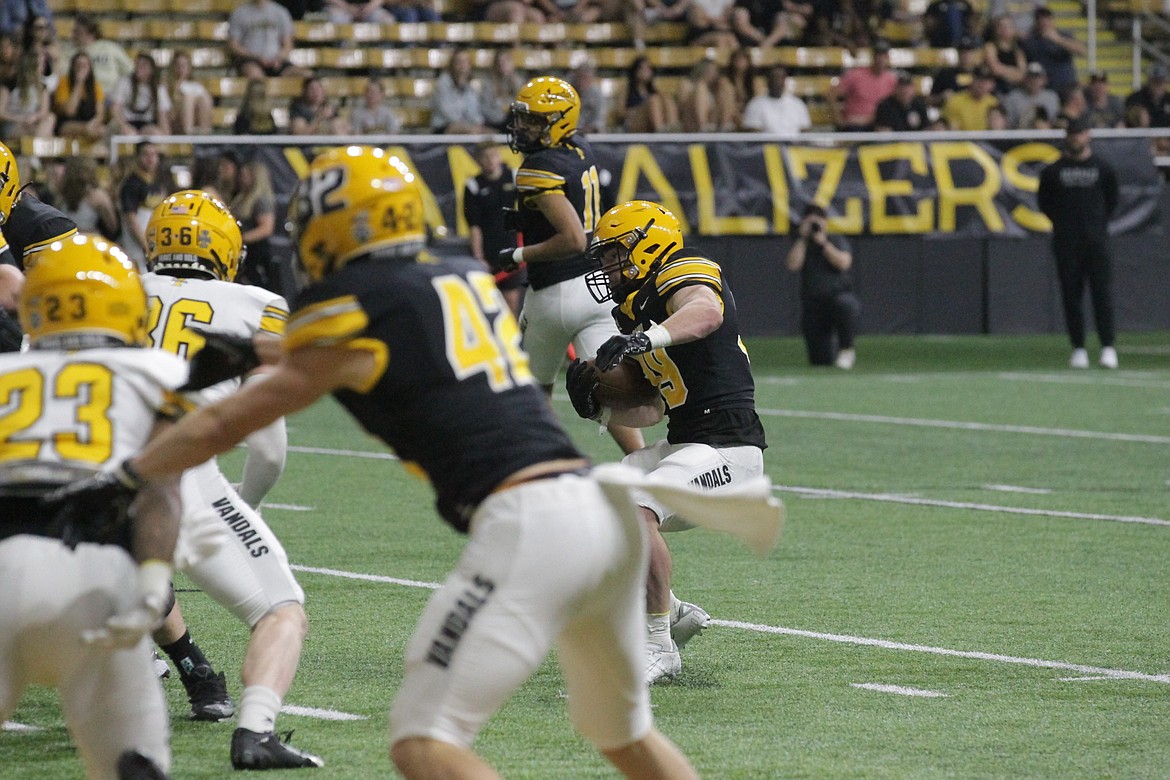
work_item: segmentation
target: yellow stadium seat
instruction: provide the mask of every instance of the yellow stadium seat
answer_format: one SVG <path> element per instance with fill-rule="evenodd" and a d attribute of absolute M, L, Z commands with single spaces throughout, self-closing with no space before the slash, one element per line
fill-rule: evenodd
<path fill-rule="evenodd" d="M 121 6 L 119 10 L 128 14 L 159 14 L 169 12 L 169 0 L 121 0 Z"/>
<path fill-rule="evenodd" d="M 474 38 L 477 42 L 493 44 L 509 44 L 514 45 L 520 40 L 520 26 L 516 24 L 494 23 L 481 22 L 473 24 Z"/>

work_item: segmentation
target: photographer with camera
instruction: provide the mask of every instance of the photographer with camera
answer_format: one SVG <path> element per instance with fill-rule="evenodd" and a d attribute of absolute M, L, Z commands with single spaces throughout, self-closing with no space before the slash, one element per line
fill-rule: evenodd
<path fill-rule="evenodd" d="M 807 209 L 797 229 L 797 237 L 787 255 L 787 269 L 801 274 L 801 324 L 811 365 L 834 365 L 847 371 L 855 364 L 854 336 L 860 312 L 860 303 L 853 291 L 848 271 L 852 263 L 852 256 L 848 242 L 842 236 L 828 236 L 826 212 L 823 207 L 812 203 Z"/>

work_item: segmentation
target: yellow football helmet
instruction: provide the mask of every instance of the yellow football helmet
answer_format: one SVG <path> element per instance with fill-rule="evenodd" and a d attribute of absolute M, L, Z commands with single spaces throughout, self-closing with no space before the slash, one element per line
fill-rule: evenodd
<path fill-rule="evenodd" d="M 19 318 L 33 348 L 48 349 L 76 349 L 112 345 L 143 346 L 147 344 L 147 298 L 134 263 L 120 248 L 100 237 L 77 234 L 54 242 L 37 254 L 35 263 L 26 268 L 24 285 L 19 298 Z"/>
<path fill-rule="evenodd" d="M 147 242 L 146 264 L 150 270 L 175 276 L 194 276 L 211 278 L 229 282 L 234 280 L 245 255 L 239 223 L 222 202 L 208 193 L 198 190 L 184 190 L 167 197 L 152 212 L 145 230 Z"/>
<path fill-rule="evenodd" d="M 0 141 L 0 225 L 6 224 L 18 194 L 21 188 L 20 178 L 16 159 L 8 146 Z"/>
<path fill-rule="evenodd" d="M 512 103 L 507 128 L 509 145 L 513 151 L 527 153 L 543 148 L 558 145 L 576 132 L 581 106 L 580 98 L 575 88 L 566 81 L 555 77 L 540 77 L 530 81 L 520 90 Z"/>
<path fill-rule="evenodd" d="M 655 203 L 639 200 L 618 205 L 606 212 L 599 222 L 586 255 L 596 264 L 597 269 L 586 274 L 586 283 L 592 295 L 599 303 L 610 299 L 620 304 L 639 288 L 649 274 L 660 266 L 664 259 L 683 246 L 682 230 L 677 219 L 670 211 Z"/>
<path fill-rule="evenodd" d="M 411 259 L 424 249 L 426 238 L 424 206 L 418 179 L 401 159 L 381 149 L 348 145 L 328 150 L 313 161 L 306 176 L 299 184 L 290 204 L 289 229 L 303 268 L 311 282 L 341 270 L 351 260 L 364 255 Z"/>

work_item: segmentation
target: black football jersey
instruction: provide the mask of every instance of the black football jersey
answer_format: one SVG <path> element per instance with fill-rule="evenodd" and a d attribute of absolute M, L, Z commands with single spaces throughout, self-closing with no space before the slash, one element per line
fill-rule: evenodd
<path fill-rule="evenodd" d="M 12 209 L 8 219 L 2 228 L 3 237 L 7 243 L 7 254 L 0 255 L 0 262 L 15 265 L 23 271 L 26 258 L 51 243 L 76 233 L 76 223 L 57 209 L 40 201 L 27 193 L 23 193 Z"/>
<path fill-rule="evenodd" d="M 298 300 L 285 335 L 287 349 L 310 345 L 340 345 L 372 351 L 383 367 L 375 381 L 361 392 L 343 389 L 334 395 L 365 429 L 394 449 L 409 468 L 423 471 L 436 491 L 438 512 L 453 528 L 465 533 L 475 507 L 510 475 L 525 467 L 550 460 L 583 457 L 560 426 L 541 389 L 534 382 L 520 344 L 520 330 L 491 276 L 472 258 L 436 258 L 425 255 L 419 261 L 371 259 L 357 260 L 328 278 L 307 288 Z"/>
<path fill-rule="evenodd" d="M 559 193 L 567 198 L 580 218 L 586 235 L 587 245 L 601 215 L 601 191 L 599 175 L 590 147 L 586 141 L 573 137 L 563 144 L 529 153 L 515 176 L 518 192 L 519 228 L 525 245 L 535 245 L 554 235 L 555 230 L 532 200 L 541 194 Z M 540 289 L 583 275 L 593 269 L 582 253 L 559 260 L 527 264 L 529 281 L 533 289 Z"/>
<path fill-rule="evenodd" d="M 668 419 L 668 441 L 673 444 L 700 443 L 722 447 L 748 445 L 766 447 L 763 428 L 755 411 L 754 388 L 747 351 L 740 337 L 734 300 L 717 263 L 699 252 L 684 247 L 669 256 L 658 270 L 648 275 L 641 287 L 613 311 L 620 331 L 626 334 L 642 331 L 667 319 L 667 302 L 678 290 L 691 285 L 705 285 L 717 293 L 723 306 L 723 321 L 719 328 L 705 337 L 691 342 L 673 345 L 637 356 L 647 378 L 657 386 L 665 402 Z"/>

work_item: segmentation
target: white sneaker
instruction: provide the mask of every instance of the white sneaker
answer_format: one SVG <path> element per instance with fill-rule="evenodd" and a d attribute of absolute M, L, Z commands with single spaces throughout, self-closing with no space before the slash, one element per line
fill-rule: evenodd
<path fill-rule="evenodd" d="M 1109 369 L 1118 369 L 1118 357 L 1115 348 L 1110 346 L 1102 348 L 1099 362 L 1102 367 Z"/>
<path fill-rule="evenodd" d="M 1073 349 L 1069 362 L 1070 368 L 1079 369 L 1086 369 L 1089 367 L 1089 363 L 1087 351 L 1083 348 Z"/>
<path fill-rule="evenodd" d="M 693 638 L 701 633 L 708 626 L 710 619 L 710 615 L 700 607 L 691 603 L 680 601 L 672 608 L 670 632 L 672 640 L 680 650 Z"/>
<path fill-rule="evenodd" d="M 853 348 L 840 350 L 835 362 L 836 367 L 845 370 L 849 370 L 854 367 L 856 358 L 855 350 Z"/>
<path fill-rule="evenodd" d="M 646 683 L 652 685 L 659 680 L 672 678 L 681 673 L 682 667 L 681 656 L 676 645 L 672 642 L 670 648 L 654 643 L 648 643 L 647 648 Z"/>

